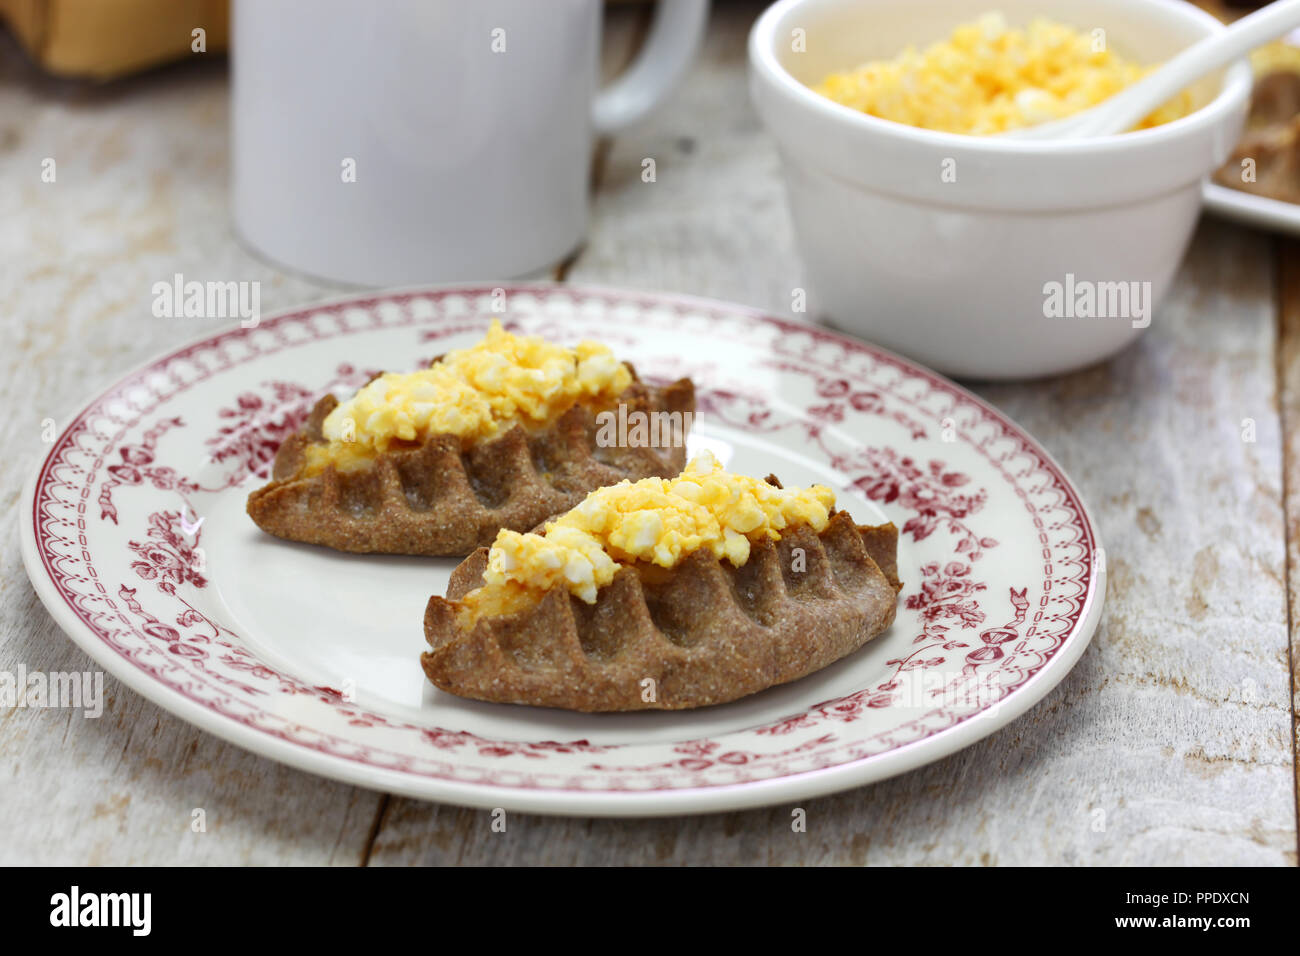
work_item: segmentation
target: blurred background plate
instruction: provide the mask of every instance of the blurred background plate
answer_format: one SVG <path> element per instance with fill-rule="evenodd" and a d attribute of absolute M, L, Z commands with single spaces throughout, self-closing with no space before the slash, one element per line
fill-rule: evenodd
<path fill-rule="evenodd" d="M 1208 181 L 1203 188 L 1204 208 L 1214 214 L 1246 225 L 1300 235 L 1300 205 L 1250 194 Z"/>

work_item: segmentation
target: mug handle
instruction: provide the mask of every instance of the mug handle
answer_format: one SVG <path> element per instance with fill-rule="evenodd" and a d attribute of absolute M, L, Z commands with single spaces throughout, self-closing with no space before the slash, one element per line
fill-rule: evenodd
<path fill-rule="evenodd" d="M 651 29 L 643 47 L 629 68 L 597 94 L 593 106 L 593 123 L 598 136 L 611 135 L 642 119 L 654 109 L 682 76 L 695 57 L 708 19 L 709 0 L 658 0 Z"/>

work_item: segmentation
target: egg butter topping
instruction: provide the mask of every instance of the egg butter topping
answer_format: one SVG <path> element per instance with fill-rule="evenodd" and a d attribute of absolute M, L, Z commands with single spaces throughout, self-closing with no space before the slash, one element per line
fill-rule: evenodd
<path fill-rule="evenodd" d="M 919 51 L 910 47 L 893 59 L 869 62 L 855 70 L 830 75 L 813 89 L 834 101 L 873 116 L 926 129 L 970 135 L 996 134 L 1064 117 L 1096 105 L 1141 78 L 1152 69 L 1123 58 L 1108 46 L 1103 30 L 1084 32 L 1064 24 L 1038 18 L 1022 29 L 1011 28 L 1002 13 L 990 12 L 953 30 L 950 36 Z M 1190 94 L 1184 91 L 1139 123 L 1139 129 L 1159 125 L 1180 117 L 1193 109 Z"/>
<path fill-rule="evenodd" d="M 825 529 L 836 500 L 833 491 L 823 486 L 784 489 L 751 477 L 727 472 L 709 452 L 701 452 L 676 479 L 648 478 L 597 489 L 575 508 L 547 522 L 542 534 L 501 530 L 491 548 L 483 586 L 462 598 L 463 608 L 470 617 L 526 605 L 554 587 L 564 587 L 584 602 L 595 603 L 598 589 L 612 582 L 619 566 L 642 562 L 672 569 L 689 554 L 704 549 L 738 567 L 748 562 L 752 542 L 780 539 L 783 528 L 806 525 L 818 533 Z"/>
<path fill-rule="evenodd" d="M 576 403 L 604 404 L 615 400 L 632 382 L 631 372 L 604 344 L 586 341 L 571 349 L 538 338 L 508 333 L 495 318 L 483 340 L 470 348 L 450 352 L 426 369 L 406 374 L 383 374 L 336 407 L 325 419 L 321 430 L 329 443 L 308 448 L 308 473 L 317 472 L 330 464 L 345 471 L 367 466 L 377 456 L 395 445 L 417 443 L 435 434 L 458 435 L 466 446 L 493 437 L 516 422 L 540 428 L 554 421 Z"/>

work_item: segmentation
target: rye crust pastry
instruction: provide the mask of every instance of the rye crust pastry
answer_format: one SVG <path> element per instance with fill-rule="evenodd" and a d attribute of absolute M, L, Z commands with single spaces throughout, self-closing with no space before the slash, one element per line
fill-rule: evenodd
<path fill-rule="evenodd" d="M 543 429 L 532 431 L 518 425 L 465 451 L 457 435 L 435 434 L 414 447 L 386 450 L 367 469 L 340 472 L 331 465 L 315 475 L 306 475 L 306 450 L 312 443 L 326 444 L 321 424 L 339 402 L 329 394 L 316 403 L 304 428 L 284 441 L 274 460 L 271 482 L 249 495 L 246 511 L 261 529 L 277 537 L 352 552 L 458 557 L 491 543 L 501 528 L 527 531 L 552 515 L 577 505 L 591 490 L 627 479 L 675 476 L 685 461 L 685 442 L 669 447 L 599 447 L 596 410 L 577 404 Z M 694 385 L 686 378 L 661 388 L 634 379 L 611 408 L 631 411 L 694 413 Z"/>
<path fill-rule="evenodd" d="M 434 595 L 427 604 L 424 627 L 431 649 L 420 658 L 428 678 L 439 688 L 466 698 L 595 712 L 687 709 L 726 702 L 806 676 L 855 651 L 888 628 L 894 620 L 898 589 L 895 525 L 858 526 L 847 512 L 837 511 L 820 535 L 805 526 L 753 545 L 749 560 L 739 568 L 705 550 L 696 551 L 671 570 L 642 564 L 620 566 L 612 583 L 600 589 L 594 606 L 557 587 L 550 588 L 536 605 L 514 613 L 479 617 L 467 631 L 458 624 L 459 599 L 483 583 L 488 549 L 478 549 L 453 572 L 446 599 Z M 806 568 L 796 572 L 795 548 L 804 548 Z M 654 700 L 643 699 L 646 678 L 654 679 Z"/>

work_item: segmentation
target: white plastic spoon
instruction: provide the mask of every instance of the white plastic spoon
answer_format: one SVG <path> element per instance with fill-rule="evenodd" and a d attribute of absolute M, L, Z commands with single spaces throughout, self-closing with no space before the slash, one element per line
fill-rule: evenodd
<path fill-rule="evenodd" d="M 1094 107 L 1064 118 L 1001 134 L 1005 138 L 1033 140 L 1089 138 L 1117 134 L 1130 129 L 1146 116 L 1199 78 L 1244 56 L 1252 50 L 1286 35 L 1300 26 L 1300 0 L 1277 0 L 1231 24 L 1225 29 L 1190 46 L 1136 83 Z"/>

